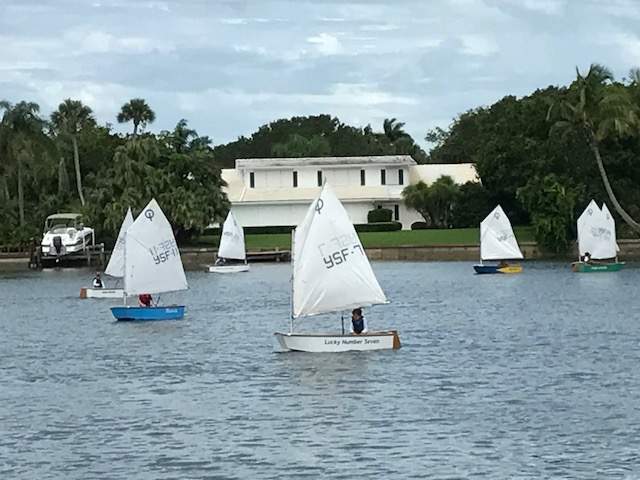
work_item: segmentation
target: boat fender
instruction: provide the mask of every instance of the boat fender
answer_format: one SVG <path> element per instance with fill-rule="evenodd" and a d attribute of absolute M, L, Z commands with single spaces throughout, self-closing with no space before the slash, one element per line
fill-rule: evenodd
<path fill-rule="evenodd" d="M 82 299 L 86 299 L 87 297 L 87 289 L 85 288 L 81 288 L 80 291 L 80 298 Z"/>

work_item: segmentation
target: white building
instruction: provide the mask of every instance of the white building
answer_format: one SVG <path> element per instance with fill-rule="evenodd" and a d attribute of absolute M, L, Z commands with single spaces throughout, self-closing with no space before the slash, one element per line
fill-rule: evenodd
<path fill-rule="evenodd" d="M 387 156 L 337 157 L 242 159 L 236 160 L 236 169 L 222 169 L 222 176 L 228 185 L 226 191 L 234 213 L 239 223 L 244 226 L 293 226 L 301 222 L 310 203 L 318 194 L 324 181 L 330 183 L 336 194 L 342 201 L 354 224 L 367 223 L 367 212 L 379 207 L 389 208 L 393 213 L 393 219 L 402 223 L 404 229 L 409 229 L 412 223 L 424 219 L 414 210 L 403 205 L 401 193 L 404 188 L 421 180 L 429 185 L 442 175 L 450 175 L 457 184 L 478 180 L 474 164 L 441 164 L 419 165 L 408 155 Z"/>

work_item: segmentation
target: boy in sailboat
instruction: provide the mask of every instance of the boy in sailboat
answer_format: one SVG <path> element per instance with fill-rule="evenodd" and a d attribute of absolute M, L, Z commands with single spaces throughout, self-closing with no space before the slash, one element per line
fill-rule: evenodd
<path fill-rule="evenodd" d="M 366 320 L 363 315 L 361 308 L 357 308 L 352 311 L 352 315 L 351 334 L 358 334 L 367 333 L 368 329 Z"/>
<path fill-rule="evenodd" d="M 138 299 L 139 301 L 139 306 L 142 307 L 151 307 L 152 303 L 152 296 L 149 294 L 144 293 L 146 294 L 140 294 Z"/>
<path fill-rule="evenodd" d="M 96 274 L 93 280 L 93 288 L 102 288 L 105 286 L 104 285 L 101 278 L 100 272 L 96 272 Z"/>

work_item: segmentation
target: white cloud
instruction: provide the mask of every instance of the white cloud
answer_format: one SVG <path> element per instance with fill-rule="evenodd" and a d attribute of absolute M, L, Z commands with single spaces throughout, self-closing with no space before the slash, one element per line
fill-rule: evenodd
<path fill-rule="evenodd" d="M 321 33 L 318 35 L 307 38 L 307 42 L 313 44 L 318 52 L 323 55 L 336 55 L 342 52 L 343 48 L 341 43 L 337 37 L 333 35 L 326 33 Z"/>
<path fill-rule="evenodd" d="M 624 61 L 631 67 L 640 66 L 640 37 L 632 34 L 619 34 L 613 37 L 613 43 L 619 47 Z"/>
<path fill-rule="evenodd" d="M 246 25 L 248 22 L 248 20 L 244 18 L 222 18 L 221 20 L 220 18 L 220 23 L 226 24 L 229 25 Z"/>
<path fill-rule="evenodd" d="M 566 0 L 501 0 L 502 3 L 514 6 L 522 7 L 528 10 L 534 11 L 550 15 L 558 15 L 562 13 L 566 7 Z"/>
<path fill-rule="evenodd" d="M 460 35 L 459 38 L 462 44 L 462 53 L 469 55 L 483 57 L 493 55 L 499 51 L 499 47 L 495 40 L 485 35 L 473 34 Z"/>
<path fill-rule="evenodd" d="M 80 30 L 74 30 L 66 33 L 65 38 L 69 44 L 69 51 L 82 54 L 87 53 L 108 53 L 133 54 L 144 54 L 154 52 L 160 52 L 167 53 L 175 50 L 175 46 L 170 43 L 149 38 L 139 37 L 120 37 L 98 30 L 88 32 Z"/>
<path fill-rule="evenodd" d="M 394 24 L 385 24 L 376 24 L 362 25 L 359 29 L 363 31 L 376 32 L 384 32 L 398 30 L 400 27 Z"/>

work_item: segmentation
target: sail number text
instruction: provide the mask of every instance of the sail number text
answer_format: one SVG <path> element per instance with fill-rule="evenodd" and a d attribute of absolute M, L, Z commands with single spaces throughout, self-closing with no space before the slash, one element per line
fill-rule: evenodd
<path fill-rule="evenodd" d="M 357 254 L 364 255 L 362 247 L 355 235 L 343 235 L 331 238 L 328 242 L 319 244 L 318 247 L 320 254 L 323 259 L 326 268 L 329 269 L 346 262 L 350 256 Z"/>
<path fill-rule="evenodd" d="M 177 245 L 174 239 L 163 241 L 154 246 L 149 248 L 149 251 L 156 265 L 163 263 L 170 259 L 170 257 L 179 255 Z"/>

